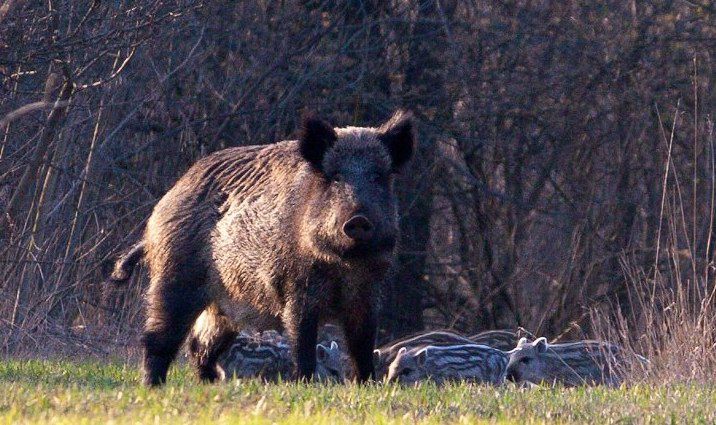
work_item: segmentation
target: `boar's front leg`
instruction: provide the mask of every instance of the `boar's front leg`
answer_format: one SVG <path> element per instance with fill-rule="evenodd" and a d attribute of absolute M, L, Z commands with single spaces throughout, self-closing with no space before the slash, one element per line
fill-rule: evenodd
<path fill-rule="evenodd" d="M 353 360 L 357 374 L 357 378 L 359 382 L 366 382 L 367 380 L 375 378 L 375 374 L 373 362 L 373 354 L 377 325 L 375 312 L 369 308 L 363 307 L 363 309 L 358 309 L 348 310 L 344 319 L 344 330 L 349 352 Z"/>
<path fill-rule="evenodd" d="M 309 380 L 313 377 L 316 366 L 316 349 L 319 314 L 318 309 L 312 301 L 305 297 L 298 297 L 287 304 L 283 316 L 283 322 L 292 343 L 294 360 L 296 367 L 296 378 L 300 380 Z"/>

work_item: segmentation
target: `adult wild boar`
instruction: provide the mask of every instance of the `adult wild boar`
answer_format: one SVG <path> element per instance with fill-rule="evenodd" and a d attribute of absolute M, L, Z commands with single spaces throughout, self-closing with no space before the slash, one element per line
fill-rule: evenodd
<path fill-rule="evenodd" d="M 398 234 L 397 205 L 392 186 L 395 174 L 410 160 L 416 143 L 411 115 L 400 111 L 380 127 L 356 127 L 334 128 L 316 116 L 304 119 L 299 139 L 270 145 L 229 148 L 212 154 L 198 161 L 155 206 L 141 241 L 115 263 L 110 280 L 126 281 L 135 263 L 144 256 L 149 268 L 150 284 L 147 294 L 146 322 L 142 340 L 144 383 L 155 386 L 165 382 L 168 368 L 200 313 L 205 324 L 194 332 L 211 337 L 202 339 L 206 349 L 198 364 L 201 378 L 215 380 L 215 363 L 224 343 L 245 323 L 261 328 L 282 325 L 291 339 L 298 377 L 309 379 L 314 373 L 318 324 L 329 319 L 341 324 L 360 382 L 373 376 L 372 356 L 376 326 L 376 311 L 381 283 L 392 264 Z"/>

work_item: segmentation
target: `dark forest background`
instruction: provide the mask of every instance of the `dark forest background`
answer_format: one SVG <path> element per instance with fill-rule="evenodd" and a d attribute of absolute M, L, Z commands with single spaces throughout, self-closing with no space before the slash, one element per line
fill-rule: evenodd
<path fill-rule="evenodd" d="M 102 286 L 101 262 L 136 241 L 154 204 L 192 163 L 211 152 L 231 146 L 269 143 L 294 137 L 302 111 L 315 110 L 336 125 L 379 125 L 397 108 L 410 109 L 417 118 L 420 147 L 412 169 L 399 180 L 402 237 L 398 268 L 386 291 L 382 339 L 426 328 L 450 327 L 466 333 L 488 329 L 522 327 L 551 338 L 594 334 L 596 318 L 630 323 L 637 340 L 646 310 L 670 308 L 655 292 L 681 297 L 696 311 L 712 303 L 714 272 L 713 226 L 715 181 L 713 115 L 716 104 L 716 5 L 710 1 L 475 1 L 433 0 L 278 1 L 144 0 L 135 1 L 7 0 L 0 4 L 0 348 L 4 354 L 51 349 L 116 354 L 118 347 L 133 347 L 142 320 L 141 295 L 148 281 L 142 269 L 125 288 Z M 646 288 L 652 298 L 634 297 Z"/>

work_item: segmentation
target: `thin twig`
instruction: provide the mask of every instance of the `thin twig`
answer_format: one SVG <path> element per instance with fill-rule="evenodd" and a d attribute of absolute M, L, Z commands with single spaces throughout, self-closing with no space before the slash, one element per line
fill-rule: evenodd
<path fill-rule="evenodd" d="M 24 115 L 37 111 L 52 107 L 53 108 L 62 108 L 69 105 L 69 101 L 60 101 L 55 102 L 39 101 L 28 104 L 14 110 L 5 115 L 0 121 L 0 129 L 5 127 L 15 120 L 18 119 Z"/>

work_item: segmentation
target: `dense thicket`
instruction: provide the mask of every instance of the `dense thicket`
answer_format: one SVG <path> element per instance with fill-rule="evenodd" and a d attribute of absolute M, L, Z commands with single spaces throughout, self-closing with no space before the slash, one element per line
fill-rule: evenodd
<path fill-rule="evenodd" d="M 712 283 L 714 170 L 713 131 L 716 10 L 705 1 L 513 1 L 395 0 L 388 2 L 149 0 L 133 1 L 9 0 L 0 5 L 0 333 L 7 351 L 31 345 L 48 346 L 47 334 L 64 344 L 72 338 L 107 349 L 133 335 L 141 320 L 141 292 L 147 280 L 142 273 L 126 288 L 104 288 L 100 283 L 99 263 L 137 239 L 154 203 L 195 160 L 211 152 L 230 146 L 273 142 L 294 136 L 302 109 L 316 110 L 338 125 L 380 124 L 398 106 L 414 111 L 419 123 L 420 151 L 411 171 L 400 180 L 402 242 L 399 265 L 387 290 L 382 328 L 386 337 L 425 327 L 449 326 L 464 331 L 519 325 L 549 336 L 588 328 L 589 310 L 632 312 L 626 276 L 631 269 L 649 273 L 671 268 L 707 290 Z"/>

